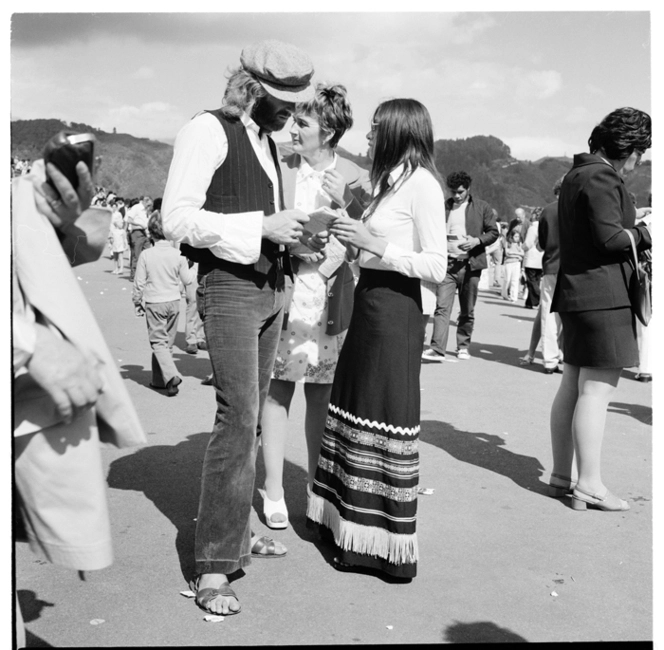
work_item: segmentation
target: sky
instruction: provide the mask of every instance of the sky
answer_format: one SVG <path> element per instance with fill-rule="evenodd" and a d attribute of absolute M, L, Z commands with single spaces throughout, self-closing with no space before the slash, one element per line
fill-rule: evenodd
<path fill-rule="evenodd" d="M 612 3 L 619 7 L 632 7 L 633 11 L 605 10 L 613 4 L 607 1 L 600 3 L 569 3 L 576 8 L 601 6 L 603 11 L 395 11 L 383 12 L 361 11 L 309 12 L 279 5 L 289 11 L 240 13 L 15 13 L 11 15 L 11 119 L 57 118 L 171 143 L 181 126 L 199 111 L 219 107 L 228 70 L 239 65 L 240 52 L 245 45 L 271 37 L 290 42 L 308 52 L 315 66 L 314 81 L 345 84 L 353 110 L 355 124 L 339 144 L 353 154 L 366 153 L 366 135 L 373 111 L 381 101 L 396 97 L 413 97 L 424 103 L 432 115 L 435 139 L 455 139 L 488 134 L 503 140 L 519 160 L 536 160 L 544 156 L 568 156 L 586 149 L 588 136 L 596 123 L 615 107 L 630 105 L 651 112 L 651 16 L 646 3 Z M 46 10 L 27 0 L 15 7 L 24 12 Z M 274 138 L 289 142 L 288 126 Z M 130 6 L 144 12 L 150 3 L 135 2 Z M 520 6 L 492 2 L 491 8 Z M 362 9 L 363 2 L 345 3 Z M 416 1 L 408 7 L 428 6 Z"/>

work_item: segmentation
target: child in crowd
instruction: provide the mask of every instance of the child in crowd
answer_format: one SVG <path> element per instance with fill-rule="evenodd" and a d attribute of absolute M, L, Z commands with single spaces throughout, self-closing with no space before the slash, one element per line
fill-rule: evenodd
<path fill-rule="evenodd" d="M 154 245 L 141 253 L 137 264 L 132 298 L 138 314 L 144 308 L 150 344 L 152 348 L 152 381 L 150 385 L 154 388 L 166 389 L 168 396 L 177 395 L 182 378 L 175 365 L 172 355 L 172 350 L 175 340 L 180 309 L 180 283 L 189 286 L 194 278 L 185 258 L 164 236 L 160 211 L 154 211 L 148 220 L 148 232 Z"/>
<path fill-rule="evenodd" d="M 512 302 L 516 302 L 518 298 L 524 251 L 521 242 L 521 236 L 519 230 L 515 228 L 507 234 L 506 239 L 504 255 L 504 276 L 501 297 Z"/>
<path fill-rule="evenodd" d="M 115 268 L 111 273 L 119 275 L 123 273 L 124 263 L 124 253 L 128 247 L 126 231 L 124 225 L 124 221 L 120 212 L 114 212 L 112 218 L 111 227 L 109 233 L 109 241 L 112 259 L 115 263 Z"/>

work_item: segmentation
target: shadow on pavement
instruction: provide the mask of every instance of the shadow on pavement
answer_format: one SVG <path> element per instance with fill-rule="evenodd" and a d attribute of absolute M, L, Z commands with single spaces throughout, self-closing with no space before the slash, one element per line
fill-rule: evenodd
<path fill-rule="evenodd" d="M 526 310 L 526 314 L 522 315 L 504 314 L 505 317 L 517 320 L 523 321 L 534 322 L 536 317 L 534 314 L 537 314 L 537 310 Z"/>
<path fill-rule="evenodd" d="M 631 404 L 616 402 L 610 402 L 608 408 L 609 412 L 619 413 L 633 417 L 644 424 L 652 426 L 653 423 L 652 408 L 644 405 L 636 404 Z"/>
<path fill-rule="evenodd" d="M 16 594 L 20 608 L 21 614 L 24 624 L 34 621 L 40 618 L 42 610 L 47 607 L 55 607 L 53 603 L 39 599 L 34 591 L 30 590 L 24 590 L 18 589 Z M 25 637 L 26 647 L 55 647 L 31 632 L 26 627 L 25 632 Z"/>
<path fill-rule="evenodd" d="M 40 618 L 42 610 L 47 607 L 55 607 L 53 603 L 39 599 L 34 591 L 30 590 L 22 590 L 17 590 L 17 595 L 23 619 L 26 623 L 31 622 Z"/>
<path fill-rule="evenodd" d="M 524 348 L 522 349 L 498 345 L 494 345 L 482 342 L 471 343 L 470 352 L 472 356 L 486 360 L 501 363 L 512 366 L 518 367 L 520 358 L 524 356 L 527 351 L 529 341 L 528 337 L 528 341 L 524 341 Z M 524 369 L 536 369 L 532 365 L 530 366 L 524 366 Z"/>
<path fill-rule="evenodd" d="M 44 640 L 40 637 L 32 633 L 26 629 L 25 631 L 26 647 L 57 647 L 50 644 Z"/>
<path fill-rule="evenodd" d="M 107 479 L 109 488 L 142 492 L 175 527 L 177 531 L 175 542 L 183 577 L 187 580 L 193 577 L 195 571 L 194 554 L 194 536 L 200 489 L 200 482 L 203 458 L 209 437 L 209 431 L 191 435 L 176 445 L 156 445 L 142 448 L 130 455 L 117 459 L 111 463 Z"/>
<path fill-rule="evenodd" d="M 528 643 L 527 639 L 517 634 L 506 628 L 502 628 L 492 622 L 484 621 L 468 623 L 456 622 L 445 629 L 443 636 L 443 642 L 452 643 Z"/>
<path fill-rule="evenodd" d="M 500 436 L 478 432 L 460 431 L 448 423 L 432 420 L 422 420 L 421 426 L 420 440 L 438 447 L 460 461 L 486 469 L 511 479 L 519 486 L 529 491 L 546 495 L 547 483 L 540 481 L 544 468 L 537 458 L 514 453 L 505 448 L 505 440 Z"/>
<path fill-rule="evenodd" d="M 194 543 L 203 459 L 209 438 L 209 431 L 188 435 L 187 439 L 175 445 L 157 445 L 141 448 L 132 454 L 113 461 L 110 466 L 107 481 L 110 488 L 142 492 L 177 529 L 175 544 L 183 576 L 187 581 L 195 575 Z M 306 527 L 305 519 L 306 505 L 306 471 L 294 464 L 285 460 L 284 469 L 284 482 L 291 526 L 299 537 L 314 542 L 315 534 Z M 252 504 L 264 524 L 262 499 L 255 489 Z M 257 460 L 256 486 L 263 486 L 264 478 L 262 460 Z"/>
<path fill-rule="evenodd" d="M 128 379 L 140 385 L 149 387 L 151 379 L 151 370 L 146 369 L 142 366 L 129 364 L 126 364 L 120 367 L 120 372 L 123 379 Z"/>

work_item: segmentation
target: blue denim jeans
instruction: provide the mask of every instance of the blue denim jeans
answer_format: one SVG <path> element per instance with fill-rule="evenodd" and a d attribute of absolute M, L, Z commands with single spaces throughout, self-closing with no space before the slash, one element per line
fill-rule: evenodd
<path fill-rule="evenodd" d="M 262 408 L 267 394 L 283 320 L 283 277 L 273 269 L 269 282 L 259 282 L 267 276 L 248 270 L 244 273 L 215 269 L 199 277 L 204 301 L 199 307 L 203 320 L 213 372 L 217 406 L 214 426 L 204 457 L 195 544 L 196 573 L 217 573 L 230 574 L 251 563 L 250 520 L 255 477 L 255 465 Z"/>
<path fill-rule="evenodd" d="M 437 288 L 437 305 L 434 312 L 431 348 L 441 354 L 445 355 L 448 341 L 449 324 L 453 307 L 455 294 L 458 288 L 460 313 L 457 322 L 457 349 L 467 349 L 470 344 L 474 323 L 474 310 L 478 294 L 478 286 L 482 270 L 471 271 L 466 261 L 457 261 L 450 258 L 446 276 L 443 281 Z"/>

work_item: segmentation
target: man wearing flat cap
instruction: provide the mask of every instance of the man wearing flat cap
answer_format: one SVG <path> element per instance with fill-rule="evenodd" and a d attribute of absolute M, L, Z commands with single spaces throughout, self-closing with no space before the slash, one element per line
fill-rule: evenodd
<path fill-rule="evenodd" d="M 260 416 L 267 392 L 283 320 L 284 274 L 291 272 L 284 246 L 297 241 L 309 216 L 298 210 L 284 210 L 277 148 L 268 134 L 283 129 L 297 103 L 314 98 L 313 69 L 309 56 L 294 46 L 276 41 L 265 41 L 245 48 L 241 54 L 241 67 L 230 73 L 221 108 L 200 113 L 179 131 L 163 200 L 163 229 L 168 238 L 180 242 L 183 253 L 199 264 L 200 309 L 213 371 L 217 405 L 216 417 L 204 459 L 195 544 L 196 578 L 191 584 L 198 606 L 213 613 L 228 615 L 240 612 L 240 602 L 228 582 L 228 576 L 251 563 L 251 558 L 284 558 L 286 547 L 268 538 L 252 536 L 249 522 L 253 496 Z"/>

